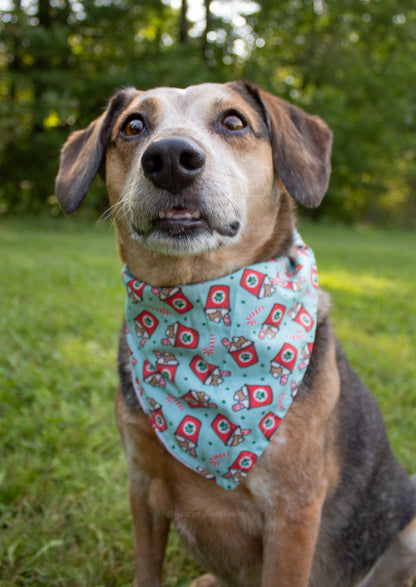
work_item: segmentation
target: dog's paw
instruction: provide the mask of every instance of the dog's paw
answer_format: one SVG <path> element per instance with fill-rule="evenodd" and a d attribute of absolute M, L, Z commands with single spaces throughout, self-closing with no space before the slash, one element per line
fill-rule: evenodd
<path fill-rule="evenodd" d="M 189 586 L 190 587 L 220 587 L 220 585 L 214 576 L 210 574 L 206 574 L 194 580 Z"/>

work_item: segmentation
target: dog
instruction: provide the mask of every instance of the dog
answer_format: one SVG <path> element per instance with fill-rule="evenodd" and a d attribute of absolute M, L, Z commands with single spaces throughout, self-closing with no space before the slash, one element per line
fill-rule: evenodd
<path fill-rule="evenodd" d="M 267 587 L 387 587 L 412 585 L 416 575 L 416 485 L 398 463 L 388 443 L 382 418 L 374 398 L 351 368 L 330 324 L 328 295 L 320 289 L 308 296 L 317 298 L 317 315 L 309 313 L 309 322 L 297 323 L 299 333 L 316 321 L 315 339 L 300 350 L 303 379 L 278 400 L 290 398 L 291 404 L 261 455 L 238 463 L 217 481 L 209 462 L 190 468 L 161 442 L 173 410 L 189 406 L 188 424 L 196 421 L 194 414 L 201 410 L 218 408 L 220 387 L 226 385 L 237 361 L 261 359 L 251 353 L 254 336 L 223 339 L 222 354 L 230 370 L 222 370 L 208 344 L 197 361 L 209 374 L 196 385 L 185 383 L 181 398 L 167 393 L 164 409 L 150 390 L 147 404 L 141 395 L 146 384 L 133 375 L 132 351 L 127 336 L 137 336 L 139 350 L 152 353 L 153 323 L 162 324 L 169 312 L 176 319 L 165 333 L 166 362 L 162 348 L 147 365 L 150 389 L 165 392 L 179 374 L 180 329 L 185 324 L 179 312 L 193 304 L 183 294 L 193 284 L 210 283 L 271 260 L 294 259 L 294 216 L 296 203 L 308 207 L 318 207 L 328 187 L 332 133 L 324 121 L 244 80 L 221 84 L 201 84 L 184 89 L 158 88 L 143 92 L 129 87 L 114 94 L 103 113 L 84 130 L 72 132 L 62 149 L 55 191 L 63 211 L 69 214 L 79 207 L 98 172 L 105 179 L 121 258 L 139 287 L 127 286 L 131 305 L 140 300 L 145 283 L 160 306 L 137 316 L 131 330 L 125 323 L 121 331 L 118 363 L 120 379 L 115 405 L 116 418 L 127 459 L 134 530 L 134 587 L 161 586 L 164 553 L 172 517 L 181 540 L 208 574 L 192 582 L 192 586 Z M 266 316 L 261 336 L 277 355 L 263 370 L 265 376 L 274 376 L 273 384 L 261 386 L 260 401 L 268 401 L 296 371 L 278 358 L 280 325 L 271 326 Z M 256 315 L 276 291 L 286 287 L 296 293 L 305 288 L 301 279 L 286 283 L 268 275 L 263 281 L 248 321 L 255 325 Z M 237 310 L 223 293 L 218 309 L 205 305 L 208 328 L 230 328 Z M 215 458 L 219 462 L 231 451 L 253 446 L 254 430 L 235 426 Z M 253 388 L 242 381 L 229 390 L 236 415 L 260 410 L 249 400 Z M 176 427 L 177 450 L 192 463 L 204 439 Z M 291 324 L 296 321 L 307 294 L 291 308 Z M 182 346 L 190 345 L 198 333 L 193 323 Z M 307 246 L 298 250 L 309 256 Z M 231 422 L 223 418 L 224 430 Z"/>

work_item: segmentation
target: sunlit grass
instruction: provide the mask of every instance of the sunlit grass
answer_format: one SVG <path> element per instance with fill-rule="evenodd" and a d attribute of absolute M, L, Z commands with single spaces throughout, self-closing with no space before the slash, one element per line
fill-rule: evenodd
<path fill-rule="evenodd" d="M 383 411 L 390 438 L 398 457 L 410 472 L 416 471 L 416 460 L 414 453 L 416 446 L 416 356 L 416 264 L 415 260 L 416 240 L 414 233 L 403 231 L 378 230 L 371 228 L 346 228 L 339 226 L 315 226 L 307 225 L 302 233 L 316 252 L 320 277 L 320 285 L 330 293 L 332 298 L 331 316 L 338 338 L 342 343 L 353 366 L 377 398 Z"/>
<path fill-rule="evenodd" d="M 0 421 L 0 584 L 5 587 L 20 585 L 61 585 L 71 587 L 115 586 L 131 585 L 132 573 L 132 530 L 128 507 L 126 466 L 113 418 L 113 399 L 117 382 L 116 369 L 117 336 L 125 301 L 112 231 L 108 225 L 90 226 L 70 218 L 47 222 L 5 221 L 0 226 Z M 416 471 L 415 453 L 416 449 L 416 368 L 415 363 L 416 313 L 415 238 L 414 233 L 308 225 L 300 229 L 305 240 L 314 248 L 318 263 L 321 285 L 330 292 L 333 302 L 332 316 L 336 332 L 357 371 L 379 399 L 388 427 L 389 434 L 399 458 L 409 471 Z M 171 533 L 166 566 L 166 587 L 185 586 L 199 571 L 179 546 L 176 535 Z"/>

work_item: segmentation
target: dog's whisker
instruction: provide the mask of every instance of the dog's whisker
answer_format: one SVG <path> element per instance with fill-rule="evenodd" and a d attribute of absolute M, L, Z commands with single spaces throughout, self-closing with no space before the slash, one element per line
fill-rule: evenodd
<path fill-rule="evenodd" d="M 112 217 L 112 213 L 111 210 L 106 210 L 106 211 L 101 214 L 101 215 L 97 220 L 97 224 L 101 224 L 104 223 Z"/>
<path fill-rule="evenodd" d="M 105 222 L 109 219 L 112 218 L 116 220 L 125 214 L 127 206 L 128 206 L 128 202 L 122 199 L 111 206 L 105 211 L 101 215 L 96 223 L 101 223 Z"/>
<path fill-rule="evenodd" d="M 101 223 L 105 222 L 114 215 L 117 210 L 120 206 L 120 202 L 117 202 L 117 203 L 111 206 L 101 214 L 97 221 L 98 224 Z"/>

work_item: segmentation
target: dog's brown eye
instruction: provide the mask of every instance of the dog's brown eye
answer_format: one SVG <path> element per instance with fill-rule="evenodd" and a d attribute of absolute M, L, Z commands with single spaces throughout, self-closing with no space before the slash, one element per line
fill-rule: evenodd
<path fill-rule="evenodd" d="M 126 123 L 123 129 L 123 134 L 129 137 L 141 135 L 140 134 L 144 131 L 145 127 L 144 121 L 141 117 L 137 117 L 130 120 Z"/>
<path fill-rule="evenodd" d="M 235 114 L 228 114 L 224 116 L 221 122 L 222 126 L 227 130 L 232 131 L 240 131 L 246 128 L 246 124 L 244 120 Z"/>

